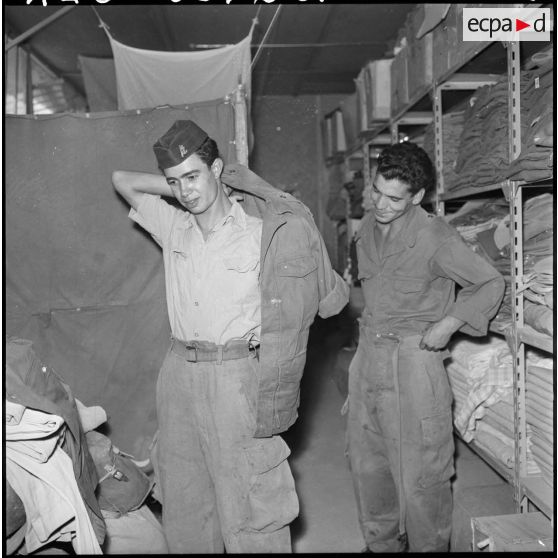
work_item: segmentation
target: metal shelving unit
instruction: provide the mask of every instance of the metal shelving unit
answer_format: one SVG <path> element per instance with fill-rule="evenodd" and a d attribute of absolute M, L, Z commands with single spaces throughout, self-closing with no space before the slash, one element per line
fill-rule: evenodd
<path fill-rule="evenodd" d="M 447 74 L 447 82 L 438 82 L 434 90 L 434 111 L 437 185 L 436 213 L 443 215 L 445 211 L 444 201 L 456 200 L 500 190 L 509 202 L 511 220 L 510 224 L 511 258 L 512 316 L 511 335 L 507 336 L 510 342 L 513 358 L 514 400 L 515 465 L 512 473 L 493 459 L 473 442 L 468 445 L 501 475 L 513 485 L 517 511 L 527 512 L 531 502 L 552 521 L 554 516 L 553 503 L 553 490 L 540 475 L 527 475 L 527 425 L 525 392 L 526 388 L 526 345 L 554 354 L 554 341 L 552 337 L 538 332 L 523 322 L 523 193 L 526 188 L 551 186 L 552 181 L 542 181 L 535 183 L 508 180 L 483 187 L 471 187 L 449 192 L 445 192 L 443 172 L 444 167 L 442 133 L 442 92 L 454 89 L 475 89 L 483 85 L 495 82 L 498 76 L 465 74 Z M 520 56 L 518 43 L 508 43 L 507 48 L 507 64 L 509 95 L 508 111 L 510 160 L 517 158 L 521 150 L 520 95 Z M 490 328 L 492 332 L 502 335 L 505 333 Z"/>

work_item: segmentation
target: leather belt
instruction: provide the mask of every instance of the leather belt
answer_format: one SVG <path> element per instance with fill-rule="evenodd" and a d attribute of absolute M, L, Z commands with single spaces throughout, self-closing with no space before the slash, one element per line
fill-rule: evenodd
<path fill-rule="evenodd" d="M 183 341 L 173 338 L 171 345 L 171 350 L 189 362 L 215 362 L 218 364 L 225 360 L 232 360 L 244 358 L 251 356 L 259 358 L 259 348 L 245 340 L 233 340 L 229 341 L 223 345 L 218 345 L 214 343 L 205 341 Z"/>

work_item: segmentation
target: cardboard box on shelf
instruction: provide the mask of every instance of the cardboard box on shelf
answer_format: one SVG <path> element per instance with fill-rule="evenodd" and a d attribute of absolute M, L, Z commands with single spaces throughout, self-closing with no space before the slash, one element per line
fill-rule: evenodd
<path fill-rule="evenodd" d="M 356 143 L 360 131 L 358 119 L 358 106 L 357 93 L 355 92 L 343 99 L 340 103 L 340 107 L 342 114 L 345 137 L 348 146 L 351 146 Z"/>
<path fill-rule="evenodd" d="M 369 128 L 374 121 L 389 119 L 391 114 L 391 66 L 394 58 L 376 60 L 368 63 L 364 68 L 365 84 L 367 99 L 367 122 Z"/>
<path fill-rule="evenodd" d="M 409 100 L 408 73 L 408 49 L 405 45 L 395 56 L 391 65 L 391 112 L 392 116 L 405 106 Z"/>
<path fill-rule="evenodd" d="M 411 39 L 408 48 L 408 93 L 410 99 L 419 90 L 426 85 L 432 84 L 433 76 L 433 33 L 429 32 L 419 39 Z"/>

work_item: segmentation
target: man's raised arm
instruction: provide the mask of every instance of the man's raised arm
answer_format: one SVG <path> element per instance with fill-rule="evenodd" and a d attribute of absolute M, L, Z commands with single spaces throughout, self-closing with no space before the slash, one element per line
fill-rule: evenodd
<path fill-rule="evenodd" d="M 169 196 L 173 196 L 172 191 L 164 176 L 156 174 L 118 170 L 113 172 L 112 177 L 112 183 L 115 188 L 136 211 L 142 195 L 145 193 L 154 195 Z"/>

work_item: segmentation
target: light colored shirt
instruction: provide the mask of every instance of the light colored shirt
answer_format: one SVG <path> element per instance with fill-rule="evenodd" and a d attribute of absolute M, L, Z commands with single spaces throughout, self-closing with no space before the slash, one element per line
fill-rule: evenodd
<path fill-rule="evenodd" d="M 172 206 L 158 196 L 143 194 L 137 209 L 131 209 L 129 216 L 150 233 L 163 250 L 167 304 L 171 330 L 175 337 L 184 341 L 211 341 L 221 345 L 232 339 L 248 339 L 259 340 L 261 331 L 261 299 L 259 286 L 260 254 L 262 223 L 261 219 L 246 214 L 236 200 L 232 200 L 232 207 L 223 220 L 217 223 L 205 241 L 193 214 Z"/>

